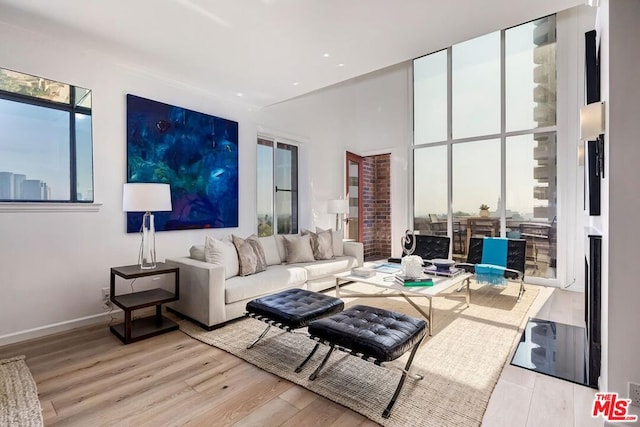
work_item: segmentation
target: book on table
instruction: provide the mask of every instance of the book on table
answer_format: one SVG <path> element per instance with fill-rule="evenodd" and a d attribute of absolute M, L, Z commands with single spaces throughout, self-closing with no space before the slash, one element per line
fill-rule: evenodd
<path fill-rule="evenodd" d="M 465 272 L 463 268 L 452 267 L 447 270 L 440 270 L 436 268 L 436 267 L 432 265 L 425 268 L 424 271 L 426 274 L 439 276 L 450 277 L 455 277 Z"/>
<path fill-rule="evenodd" d="M 388 263 L 381 263 L 383 264 L 378 264 L 373 267 L 375 270 L 381 273 L 386 273 L 391 274 L 399 272 L 402 268 L 400 264 Z"/>
<path fill-rule="evenodd" d="M 395 275 L 395 282 L 403 286 L 433 286 L 434 284 L 433 278 L 425 275 L 418 277 L 407 277 L 403 275 Z"/>
<path fill-rule="evenodd" d="M 351 270 L 351 275 L 364 278 L 368 278 L 372 277 L 376 275 L 376 271 L 374 269 L 366 267 L 356 267 Z"/>

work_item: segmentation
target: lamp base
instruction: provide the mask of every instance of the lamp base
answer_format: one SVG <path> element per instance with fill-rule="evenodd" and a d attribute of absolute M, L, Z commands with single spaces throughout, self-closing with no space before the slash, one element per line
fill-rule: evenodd
<path fill-rule="evenodd" d="M 138 262 L 142 270 L 157 268 L 156 267 L 155 235 L 154 217 L 150 212 L 146 212 L 143 217 L 142 225 L 140 230 L 141 236 L 141 246 L 140 246 Z"/>

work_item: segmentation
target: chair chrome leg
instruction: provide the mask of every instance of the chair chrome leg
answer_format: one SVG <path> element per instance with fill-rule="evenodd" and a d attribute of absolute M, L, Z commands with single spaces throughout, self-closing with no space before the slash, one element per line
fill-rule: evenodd
<path fill-rule="evenodd" d="M 310 376 L 309 379 L 313 381 L 314 380 L 315 380 L 318 375 L 327 362 L 330 356 L 335 348 L 335 344 L 331 344 L 330 348 L 322 362 Z"/>
<path fill-rule="evenodd" d="M 271 325 L 268 325 L 266 328 L 256 340 L 245 348 L 250 349 L 258 343 L 267 333 L 271 327 Z"/>
<path fill-rule="evenodd" d="M 319 347 L 320 345 L 320 343 L 316 343 L 316 344 L 312 350 L 309 354 L 300 365 L 296 368 L 294 372 L 299 373 L 315 353 Z"/>
<path fill-rule="evenodd" d="M 391 400 L 383 412 L 382 415 L 383 418 L 389 418 L 392 409 L 402 389 L 411 366 L 414 357 L 424 337 L 414 346 L 414 347 L 406 364 L 396 389 Z"/>

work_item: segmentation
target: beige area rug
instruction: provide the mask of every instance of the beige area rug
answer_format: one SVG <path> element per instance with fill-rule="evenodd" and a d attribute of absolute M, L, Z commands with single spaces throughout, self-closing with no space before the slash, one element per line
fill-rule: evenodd
<path fill-rule="evenodd" d="M 357 412 L 380 424 L 391 426 L 475 426 L 480 425 L 492 392 L 508 356 L 526 321 L 525 315 L 538 294 L 538 289 L 528 287 L 520 303 L 515 303 L 519 285 L 511 284 L 505 288 L 479 286 L 472 282 L 471 305 L 468 309 L 454 289 L 443 297 L 434 298 L 434 335 L 423 342 L 414 359 L 412 371 L 423 374 L 425 378 L 419 381 L 408 379 L 388 419 L 383 419 L 381 415 L 392 396 L 401 374 L 399 370 L 381 367 L 338 351 L 334 353 L 316 381 L 307 380 L 326 353 L 327 347 L 321 347 L 301 373 L 296 374 L 293 370 L 311 350 L 315 343 L 302 334 L 286 333 L 273 327 L 264 339 L 249 351 L 245 348 L 264 330 L 265 324 L 252 318 L 245 318 L 209 332 L 187 321 L 180 321 L 180 329 L 194 338 L 227 351 L 264 370 L 291 381 Z M 343 287 L 342 297 L 348 305 L 363 304 L 381 307 L 419 317 L 418 312 L 402 298 L 345 298 L 347 290 L 379 293 L 381 289 L 362 284 L 351 284 Z M 405 366 L 407 354 L 393 362 L 395 366 Z M 426 309 L 428 302 L 424 297 L 413 299 Z"/>
<path fill-rule="evenodd" d="M 42 426 L 43 420 L 35 382 L 24 360 L 24 356 L 0 360 L 0 426 L 14 426 L 19 427 Z"/>

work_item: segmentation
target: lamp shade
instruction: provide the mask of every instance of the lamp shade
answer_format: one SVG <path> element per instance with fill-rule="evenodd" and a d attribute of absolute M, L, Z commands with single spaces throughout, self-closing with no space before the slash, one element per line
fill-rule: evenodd
<path fill-rule="evenodd" d="M 580 140 L 595 140 L 600 134 L 604 133 L 605 127 L 605 115 L 604 102 L 597 102 L 586 105 L 580 109 Z"/>
<path fill-rule="evenodd" d="M 332 199 L 327 201 L 327 212 L 330 213 L 341 214 L 345 214 L 349 212 L 349 205 L 347 199 Z"/>
<path fill-rule="evenodd" d="M 123 189 L 123 211 L 128 212 L 141 212 L 164 211 L 171 211 L 172 207 L 170 189 L 170 185 L 161 183 L 125 183 Z"/>

